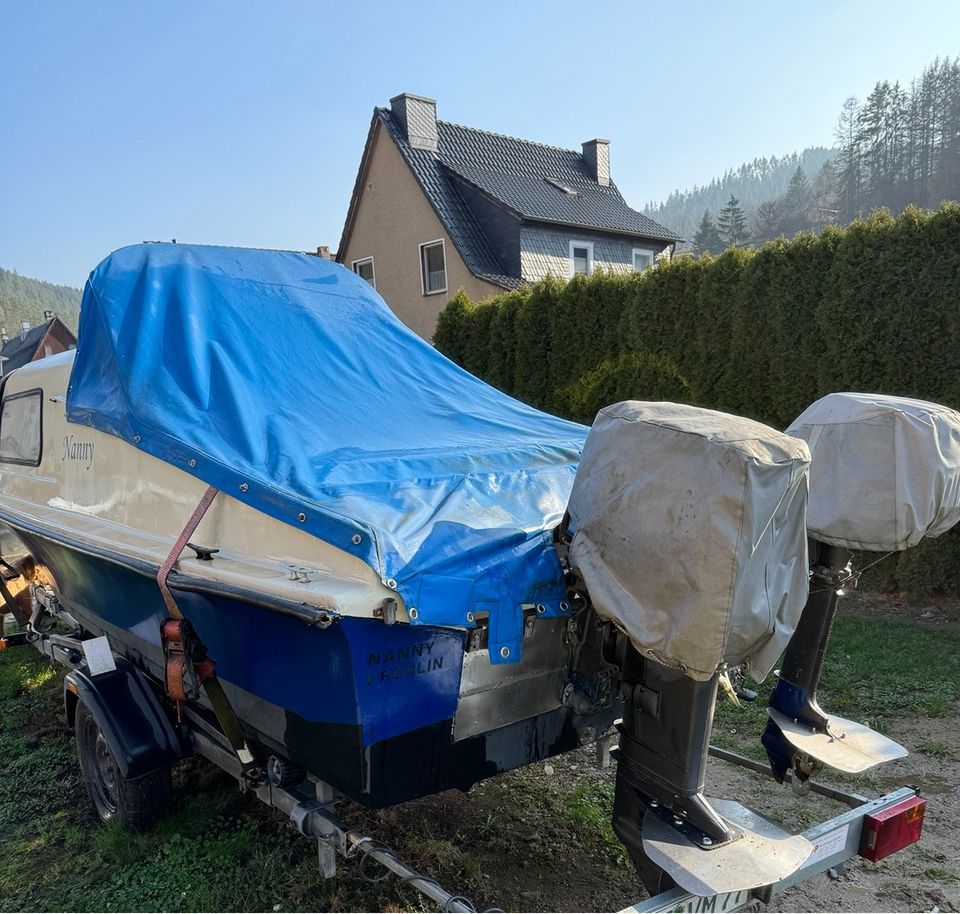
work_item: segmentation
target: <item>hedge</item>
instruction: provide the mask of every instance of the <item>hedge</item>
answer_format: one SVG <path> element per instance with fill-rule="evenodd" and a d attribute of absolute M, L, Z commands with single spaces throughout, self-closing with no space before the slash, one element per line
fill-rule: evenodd
<path fill-rule="evenodd" d="M 784 429 L 810 402 L 834 390 L 853 390 L 914 396 L 960 408 L 960 204 L 947 203 L 931 214 L 911 207 L 895 218 L 883 210 L 847 226 L 770 242 L 757 249 L 731 249 L 716 258 L 681 256 L 642 274 L 596 273 L 563 281 L 553 278 L 475 304 L 460 290 L 440 316 L 434 340 L 438 349 L 478 376 L 534 406 L 589 423 L 600 406 L 623 399 L 661 399 L 687 402 L 745 415 Z M 960 533 L 952 533 L 877 565 L 869 574 L 873 582 L 926 594 L 941 592 L 960 596 Z"/>

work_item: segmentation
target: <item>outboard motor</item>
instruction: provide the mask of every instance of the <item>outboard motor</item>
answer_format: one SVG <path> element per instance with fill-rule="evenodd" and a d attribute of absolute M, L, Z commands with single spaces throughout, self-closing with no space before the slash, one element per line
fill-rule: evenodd
<path fill-rule="evenodd" d="M 683 405 L 629 401 L 601 409 L 587 439 L 569 503 L 569 564 L 599 617 L 613 622 L 629 640 L 619 661 L 625 706 L 621 729 L 613 825 L 652 892 L 662 888 L 661 871 L 689 891 L 705 895 L 756 887 L 781 879 L 802 865 L 812 848 L 803 836 L 778 835 L 737 802 L 708 800 L 704 794 L 704 776 L 719 677 L 727 666 L 739 667 L 762 680 L 792 635 L 807 596 L 806 500 L 809 453 L 805 442 L 750 420 Z"/>
<path fill-rule="evenodd" d="M 824 654 L 841 595 L 857 581 L 851 562 L 851 551 L 894 552 L 912 547 L 924 538 L 942 535 L 960 519 L 960 413 L 938 404 L 892 396 L 834 393 L 812 404 L 787 430 L 808 443 L 812 457 L 808 519 L 810 541 L 811 585 L 809 599 L 785 655 L 779 679 L 769 701 L 769 721 L 762 738 L 775 777 L 782 782 L 789 769 L 801 783 L 825 765 L 847 773 L 858 773 L 876 765 L 908 754 L 902 746 L 865 726 L 824 712 L 816 701 Z"/>

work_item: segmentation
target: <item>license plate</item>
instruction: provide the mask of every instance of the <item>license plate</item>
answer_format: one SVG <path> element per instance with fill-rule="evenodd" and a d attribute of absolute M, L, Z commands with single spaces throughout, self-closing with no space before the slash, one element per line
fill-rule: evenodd
<path fill-rule="evenodd" d="M 750 890 L 742 890 L 737 892 L 725 893 L 707 897 L 696 896 L 691 894 L 685 894 L 679 897 L 665 898 L 662 904 L 657 905 L 653 899 L 647 902 L 642 902 L 632 908 L 624 909 L 629 912 L 675 912 L 675 914 L 699 914 L 699 912 L 713 912 L 719 914 L 738 910 L 748 904 L 752 897 Z"/>

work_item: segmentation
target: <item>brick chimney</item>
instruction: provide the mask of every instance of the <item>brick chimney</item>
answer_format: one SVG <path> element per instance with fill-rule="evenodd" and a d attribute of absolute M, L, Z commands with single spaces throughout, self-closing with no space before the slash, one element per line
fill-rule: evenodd
<path fill-rule="evenodd" d="M 391 112 L 411 147 L 436 152 L 438 145 L 436 110 L 436 100 L 407 93 L 403 93 L 390 100 Z"/>
<path fill-rule="evenodd" d="M 610 169 L 609 140 L 598 138 L 582 143 L 582 154 L 591 175 L 600 186 L 608 186 L 610 182 Z"/>
<path fill-rule="evenodd" d="M 329 246 L 325 245 L 319 245 L 316 250 L 316 256 L 326 260 L 334 260 L 335 256 L 330 251 Z"/>

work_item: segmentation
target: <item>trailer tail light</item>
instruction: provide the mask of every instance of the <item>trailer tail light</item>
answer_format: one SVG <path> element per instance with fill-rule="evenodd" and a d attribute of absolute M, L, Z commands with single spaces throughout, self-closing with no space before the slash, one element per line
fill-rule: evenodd
<path fill-rule="evenodd" d="M 884 858 L 918 841 L 921 835 L 926 805 L 926 800 L 918 795 L 901 801 L 874 814 L 865 816 L 861 840 L 860 855 L 867 860 L 876 861 Z"/>

